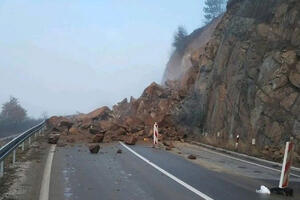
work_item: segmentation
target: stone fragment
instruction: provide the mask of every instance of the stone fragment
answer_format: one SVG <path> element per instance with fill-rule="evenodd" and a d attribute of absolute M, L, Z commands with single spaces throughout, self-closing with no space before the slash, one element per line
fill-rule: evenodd
<path fill-rule="evenodd" d="M 95 143 L 101 143 L 103 141 L 104 135 L 102 134 L 97 134 L 93 137 L 92 142 Z"/>
<path fill-rule="evenodd" d="M 196 156 L 192 154 L 191 153 L 188 157 L 188 159 L 195 160 L 196 158 Z"/>
<path fill-rule="evenodd" d="M 135 145 L 136 141 L 137 143 L 137 138 L 133 136 L 130 136 L 125 139 L 125 144 L 130 145 Z"/>
<path fill-rule="evenodd" d="M 57 144 L 58 140 L 59 140 L 60 134 L 50 134 L 48 137 L 48 143 L 51 144 Z"/>
<path fill-rule="evenodd" d="M 97 154 L 98 153 L 100 149 L 100 145 L 98 144 L 91 144 L 90 146 L 89 144 L 89 149 L 90 153 L 95 154 Z"/>

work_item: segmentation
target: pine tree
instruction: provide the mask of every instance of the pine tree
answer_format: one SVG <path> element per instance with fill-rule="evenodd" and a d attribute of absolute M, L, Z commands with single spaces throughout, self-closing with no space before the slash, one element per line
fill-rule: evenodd
<path fill-rule="evenodd" d="M 187 32 L 183 26 L 179 26 L 176 33 L 174 35 L 174 40 L 172 45 L 174 46 L 179 53 L 183 52 L 185 50 L 187 42 Z"/>
<path fill-rule="evenodd" d="M 225 6 L 226 0 L 205 0 L 205 6 L 203 10 L 205 14 L 204 16 L 206 20 L 205 23 L 208 23 L 217 17 L 222 13 L 225 11 Z"/>

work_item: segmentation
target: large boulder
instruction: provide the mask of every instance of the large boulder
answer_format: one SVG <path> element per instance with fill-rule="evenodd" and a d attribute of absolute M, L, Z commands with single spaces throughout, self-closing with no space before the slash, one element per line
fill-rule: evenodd
<path fill-rule="evenodd" d="M 69 133 L 72 135 L 76 135 L 80 133 L 81 132 L 77 129 L 79 128 L 73 127 L 72 126 L 69 130 Z"/>
<path fill-rule="evenodd" d="M 50 117 L 50 118 L 46 120 L 47 127 L 51 129 L 54 128 L 58 128 L 62 120 L 63 121 L 67 121 L 67 119 L 65 117 L 54 116 Z"/>
<path fill-rule="evenodd" d="M 68 129 L 68 130 L 72 127 L 74 123 L 69 121 L 70 120 L 63 120 L 59 123 L 59 127 L 63 127 Z"/>
<path fill-rule="evenodd" d="M 54 133 L 50 134 L 49 133 L 48 139 L 48 143 L 51 144 L 57 144 L 58 140 L 59 140 L 60 134 Z"/>
<path fill-rule="evenodd" d="M 297 71 L 291 71 L 289 75 L 289 79 L 290 81 L 295 87 L 300 88 L 300 73 L 297 73 Z"/>
<path fill-rule="evenodd" d="M 114 122 L 110 120 L 101 120 L 103 121 L 99 121 L 99 125 L 103 131 L 114 131 L 120 128 L 120 126 Z"/>
<path fill-rule="evenodd" d="M 150 99 L 159 97 L 163 97 L 165 93 L 165 91 L 163 87 L 154 82 L 152 84 L 145 89 L 142 95 L 142 97 L 148 98 Z"/>
<path fill-rule="evenodd" d="M 84 115 L 79 115 L 81 116 L 77 118 L 82 121 L 95 120 L 105 120 L 109 119 L 112 111 L 106 106 L 99 108 L 89 113 Z"/>
<path fill-rule="evenodd" d="M 93 135 L 97 134 L 101 134 L 105 132 L 104 131 L 98 127 L 92 127 L 89 129 L 89 133 L 93 134 Z"/>

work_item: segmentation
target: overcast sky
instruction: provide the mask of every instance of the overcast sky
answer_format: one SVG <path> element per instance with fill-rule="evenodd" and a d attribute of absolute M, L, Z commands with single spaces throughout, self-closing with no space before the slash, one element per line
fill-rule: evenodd
<path fill-rule="evenodd" d="M 139 97 L 145 87 L 154 81 L 160 83 L 164 69 L 172 50 L 171 45 L 174 32 L 179 25 L 183 25 L 190 32 L 203 25 L 203 0 L 79 0 L 0 0 L 0 104 L 6 102 L 10 96 L 17 97 L 30 116 L 39 117 L 45 110 L 49 116 L 71 114 L 77 112 L 87 112 L 104 105 L 112 106 L 124 98 L 132 96 Z"/>

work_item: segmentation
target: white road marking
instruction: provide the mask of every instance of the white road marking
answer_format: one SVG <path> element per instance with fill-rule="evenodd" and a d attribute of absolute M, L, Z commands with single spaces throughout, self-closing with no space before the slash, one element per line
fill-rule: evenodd
<path fill-rule="evenodd" d="M 276 171 L 281 173 L 281 170 L 273 168 L 259 164 L 252 162 L 237 158 L 227 155 L 220 153 L 207 149 L 203 147 L 200 147 L 205 151 L 210 152 L 221 156 L 236 160 L 242 162 L 253 165 L 264 168 L 271 170 Z M 295 177 L 300 178 L 300 176 L 292 173 L 290 173 L 290 175 Z"/>
<path fill-rule="evenodd" d="M 39 200 L 48 200 L 49 198 L 50 179 L 51 175 L 51 171 L 53 158 L 56 146 L 57 145 L 51 145 L 47 159 L 46 164 L 44 171 L 41 187 L 40 193 Z"/>
<path fill-rule="evenodd" d="M 212 198 L 201 192 L 195 188 L 188 184 L 184 182 L 178 178 L 166 171 L 150 161 L 139 154 L 126 145 L 122 142 L 119 143 L 135 155 L 150 165 L 164 174 L 175 181 L 183 186 L 189 190 L 193 192 L 197 195 L 206 200 L 213 200 Z"/>

